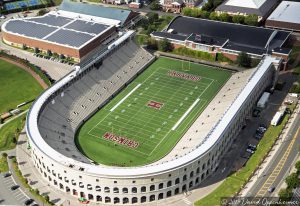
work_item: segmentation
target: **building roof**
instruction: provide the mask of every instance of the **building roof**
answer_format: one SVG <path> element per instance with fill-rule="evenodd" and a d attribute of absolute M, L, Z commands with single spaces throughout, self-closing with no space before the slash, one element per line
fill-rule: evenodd
<path fill-rule="evenodd" d="M 272 9 L 277 4 L 278 0 L 228 0 L 226 1 L 216 8 L 216 11 L 234 13 L 248 14 L 247 15 L 251 14 L 255 14 L 259 16 L 264 18 L 269 14 Z"/>
<path fill-rule="evenodd" d="M 108 7 L 106 7 L 98 5 L 84 4 L 82 3 L 72 2 L 68 0 L 64 0 L 62 4 L 60 5 L 59 9 L 61 10 L 78 13 L 88 15 L 105 18 L 110 19 L 118 20 L 121 22 L 121 26 L 124 24 L 129 17 L 132 11 L 128 10 L 120 9 Z"/>
<path fill-rule="evenodd" d="M 173 20 L 165 31 L 161 32 L 153 32 L 152 35 L 157 37 L 164 38 L 169 38 L 170 35 L 174 39 L 180 41 L 184 41 L 183 39 L 185 36 L 187 40 L 193 41 L 193 37 L 200 36 L 205 40 L 204 44 L 210 45 L 221 46 L 225 48 L 229 48 L 260 55 L 266 52 L 268 43 L 269 45 L 269 50 L 277 47 L 281 47 L 286 40 L 290 33 L 285 31 L 280 31 L 272 29 L 235 24 L 188 17 L 179 16 L 174 19 Z M 172 34 L 170 34 L 166 31 L 172 31 Z M 176 39 L 177 36 L 181 38 Z"/>
<path fill-rule="evenodd" d="M 300 2 L 284 1 L 283 0 L 280 4 L 267 19 L 268 20 L 284 22 L 300 24 Z"/>
<path fill-rule="evenodd" d="M 74 18 L 67 16 L 63 16 L 57 12 L 53 11 L 42 17 L 33 17 L 16 19 L 12 19 L 6 22 L 2 26 L 2 30 L 9 33 L 29 38 L 47 42 L 77 49 L 79 49 L 108 30 L 108 29 L 112 27 L 111 25 L 107 25 L 100 22 L 91 21 L 90 19 L 78 18 Z"/>

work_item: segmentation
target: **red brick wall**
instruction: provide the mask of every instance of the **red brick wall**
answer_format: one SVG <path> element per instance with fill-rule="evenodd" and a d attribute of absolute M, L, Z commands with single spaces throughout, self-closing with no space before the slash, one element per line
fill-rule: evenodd
<path fill-rule="evenodd" d="M 176 49 L 181 47 L 185 47 L 183 45 L 172 43 L 173 48 Z"/>
<path fill-rule="evenodd" d="M 269 27 L 276 28 L 280 28 L 292 30 L 300 31 L 300 24 L 293 23 L 287 22 L 276 21 L 270 20 L 266 20 L 266 26 Z"/>
<path fill-rule="evenodd" d="M 59 54 L 64 54 L 64 55 L 73 57 L 78 58 L 80 57 L 79 52 L 77 49 L 70 48 L 50 43 L 28 38 L 4 32 L 2 33 L 4 40 L 21 45 L 24 44 L 29 47 L 33 47 L 32 48 L 36 47 L 42 50 L 48 50 L 48 49 Z"/>
<path fill-rule="evenodd" d="M 238 54 L 237 56 L 237 54 L 233 54 L 225 53 L 221 52 L 223 56 L 224 56 L 232 60 L 232 61 L 236 61 L 237 59 Z"/>

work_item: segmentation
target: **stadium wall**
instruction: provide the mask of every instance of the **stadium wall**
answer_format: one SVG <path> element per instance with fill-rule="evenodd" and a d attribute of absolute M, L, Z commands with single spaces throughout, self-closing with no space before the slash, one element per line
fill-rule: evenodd
<path fill-rule="evenodd" d="M 197 187 L 203 180 L 212 175 L 218 166 L 221 159 L 230 147 L 232 143 L 241 129 L 247 116 L 251 115 L 252 108 L 264 89 L 270 85 L 273 79 L 274 73 L 274 68 L 271 63 L 265 70 L 259 69 L 253 75 L 247 85 L 254 84 L 250 91 L 246 89 L 240 93 L 241 96 L 249 92 L 246 97 L 241 97 L 243 100 L 232 118 L 226 124 L 226 126 L 216 141 L 213 141 L 213 145 L 202 153 L 197 153 L 197 155 L 191 159 L 182 161 L 186 156 L 167 162 L 162 165 L 155 165 L 155 163 L 141 167 L 126 168 L 89 165 L 85 163 L 76 161 L 61 154 L 55 158 L 57 152 L 47 147 L 43 148 L 35 135 L 38 130 L 33 121 L 38 121 L 39 117 L 32 116 L 32 111 L 36 112 L 40 115 L 47 104 L 51 104 L 51 99 L 60 94 L 64 90 L 53 90 L 49 89 L 37 99 L 28 113 L 26 125 L 26 129 L 31 149 L 31 155 L 33 163 L 38 171 L 51 186 L 68 194 L 77 197 L 84 197 L 91 201 L 95 202 L 111 204 L 137 204 L 155 201 L 179 194 Z M 36 105 L 40 98 L 47 98 L 42 105 Z M 255 78 L 253 77 L 259 71 L 262 75 Z M 53 85 L 52 88 L 64 81 L 63 79 Z M 67 84 L 71 84 L 75 82 L 72 78 Z M 83 71 L 88 73 L 88 69 Z M 207 141 L 211 140 L 209 136 Z M 86 116 L 92 115 L 87 113 Z M 80 81 L 79 77 L 76 81 Z M 81 124 L 79 120 L 78 126 Z"/>
<path fill-rule="evenodd" d="M 150 174 L 140 175 L 119 176 L 98 174 L 89 173 L 89 171 L 81 171 L 76 168 L 72 168 L 51 158 L 51 154 L 45 154 L 31 141 L 32 151 L 32 159 L 35 166 L 43 177 L 54 187 L 76 197 L 84 197 L 91 201 L 96 202 L 119 204 L 137 204 L 155 201 L 179 194 L 192 189 L 198 185 L 215 171 L 221 159 L 230 147 L 232 143 L 241 129 L 246 117 L 251 115 L 252 109 L 260 95 L 269 84 L 265 82 L 272 82 L 274 70 L 271 66 L 257 83 L 257 84 L 225 130 L 217 143 L 204 154 L 190 162 L 187 162 L 179 167 L 171 170 Z"/>

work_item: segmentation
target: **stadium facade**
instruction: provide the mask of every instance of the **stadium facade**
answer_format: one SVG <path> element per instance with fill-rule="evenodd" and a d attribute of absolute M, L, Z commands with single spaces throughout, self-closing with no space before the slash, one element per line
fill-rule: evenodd
<path fill-rule="evenodd" d="M 144 49 L 138 47 L 132 40 L 135 32 L 129 31 L 107 46 L 101 54 L 97 55 L 84 65 L 78 67 L 48 89 L 36 100 L 28 113 L 26 125 L 26 130 L 31 150 L 31 156 L 36 168 L 44 178 L 51 186 L 76 197 L 84 197 L 91 201 L 112 204 L 138 204 L 161 200 L 192 189 L 197 186 L 214 172 L 224 154 L 229 148 L 244 124 L 245 118 L 251 114 L 253 106 L 263 91 L 268 87 L 272 87 L 277 77 L 278 68 L 282 60 L 274 57 L 266 56 L 255 69 L 251 70 L 243 86 L 229 104 L 209 132 L 201 142 L 189 151 L 167 161 L 158 161 L 148 165 L 137 167 L 120 167 L 101 165 L 96 165 L 79 152 L 74 143 L 74 137 L 77 130 L 83 123 L 111 99 L 134 78 L 156 59 Z M 235 79 L 240 79 L 243 72 L 236 74 Z"/>

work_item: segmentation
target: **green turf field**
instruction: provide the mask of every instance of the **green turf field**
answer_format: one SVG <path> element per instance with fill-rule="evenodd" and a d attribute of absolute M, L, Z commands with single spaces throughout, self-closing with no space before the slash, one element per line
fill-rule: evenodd
<path fill-rule="evenodd" d="M 135 166 L 148 164 L 161 158 L 167 154 L 176 144 L 189 127 L 205 108 L 231 75 L 229 71 L 222 70 L 207 66 L 165 58 L 159 58 L 145 71 L 111 101 L 84 124 L 77 133 L 75 140 L 77 147 L 88 157 L 96 162 L 107 165 L 128 166 Z"/>
<path fill-rule="evenodd" d="M 32 100 L 38 96 L 42 91 L 43 89 L 33 77 L 25 71 L 18 67 L 12 64 L 2 60 L 0 60 L 0 80 L 1 84 L 0 95 L 0 114 L 10 109 L 14 109 L 17 105 L 26 101 Z"/>

